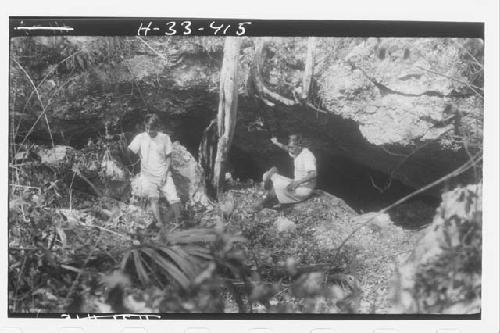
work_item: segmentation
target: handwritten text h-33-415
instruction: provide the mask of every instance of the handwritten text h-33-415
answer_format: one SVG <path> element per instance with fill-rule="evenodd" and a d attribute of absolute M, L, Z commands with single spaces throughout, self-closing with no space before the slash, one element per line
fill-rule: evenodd
<path fill-rule="evenodd" d="M 220 23 L 213 21 L 208 21 L 202 24 L 187 20 L 182 21 L 170 21 L 158 24 L 152 21 L 146 22 L 141 22 L 137 32 L 137 36 L 160 35 L 172 36 L 175 35 L 203 35 L 226 36 L 243 36 L 247 34 L 247 29 L 253 22 Z"/>

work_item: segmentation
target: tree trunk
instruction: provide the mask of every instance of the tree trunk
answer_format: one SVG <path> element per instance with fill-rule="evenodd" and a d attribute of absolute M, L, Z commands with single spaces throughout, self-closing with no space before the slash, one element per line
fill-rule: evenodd
<path fill-rule="evenodd" d="M 313 74 L 314 66 L 314 54 L 316 43 L 316 37 L 309 37 L 308 42 L 307 52 L 304 72 L 302 86 L 302 100 L 306 100 L 308 98 Z"/>
<path fill-rule="evenodd" d="M 258 95 L 266 104 L 270 106 L 274 106 L 275 101 L 276 102 L 289 106 L 298 104 L 297 102 L 291 99 L 284 97 L 277 93 L 270 90 L 266 85 L 262 77 L 262 69 L 264 62 L 264 49 L 265 43 L 269 40 L 266 38 L 256 38 L 254 44 L 255 42 L 255 52 L 253 61 L 251 69 L 251 74 L 253 81 L 255 89 Z"/>
<path fill-rule="evenodd" d="M 212 120 L 203 133 L 202 140 L 200 144 L 199 151 L 199 160 L 202 167 L 204 171 L 205 182 L 207 194 L 209 197 L 214 198 L 216 197 L 216 191 L 212 185 L 212 181 L 214 177 L 214 169 L 217 150 L 217 143 L 218 139 L 216 121 Z"/>
<path fill-rule="evenodd" d="M 255 39 L 255 52 L 251 70 L 252 85 L 249 86 L 255 90 L 256 95 L 268 106 L 273 106 L 278 103 L 288 106 L 303 104 L 308 98 L 312 80 L 314 65 L 314 53 L 316 45 L 316 38 L 311 36 L 308 40 L 308 45 L 304 72 L 302 82 L 302 87 L 299 87 L 297 95 L 294 94 L 295 100 L 283 96 L 269 89 L 264 82 L 262 75 L 262 69 L 264 62 L 264 57 L 265 45 L 269 39 L 265 38 L 259 38 Z"/>
<path fill-rule="evenodd" d="M 233 139 L 236 120 L 238 100 L 238 69 L 241 39 L 236 37 L 227 37 L 224 46 L 224 55 L 220 78 L 220 88 L 218 112 L 216 119 L 207 128 L 204 133 L 200 147 L 200 160 L 205 171 L 206 178 L 207 192 L 210 196 L 219 198 L 222 192 L 223 183 L 225 174 L 228 153 Z"/>

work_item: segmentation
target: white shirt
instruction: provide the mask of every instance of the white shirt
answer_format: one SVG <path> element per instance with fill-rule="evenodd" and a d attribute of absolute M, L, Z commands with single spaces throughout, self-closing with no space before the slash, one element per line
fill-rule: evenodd
<path fill-rule="evenodd" d="M 151 138 L 148 133 L 144 132 L 137 135 L 132 141 L 128 147 L 133 152 L 140 155 L 141 163 L 141 174 L 147 176 L 158 177 L 162 178 L 166 176 L 168 165 L 168 159 L 172 151 L 172 144 L 169 135 L 158 132 L 154 138 Z"/>
<path fill-rule="evenodd" d="M 303 148 L 301 152 L 294 159 L 294 180 L 298 180 L 302 179 L 307 176 L 310 171 L 316 171 L 316 161 L 315 157 L 311 151 L 307 148 Z M 312 180 L 312 181 L 299 185 L 301 186 L 314 187 L 316 181 Z"/>

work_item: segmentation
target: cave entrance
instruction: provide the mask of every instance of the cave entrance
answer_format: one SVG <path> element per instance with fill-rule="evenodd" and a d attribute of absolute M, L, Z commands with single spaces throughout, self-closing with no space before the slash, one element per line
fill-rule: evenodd
<path fill-rule="evenodd" d="M 376 212 L 416 190 L 395 179 L 390 179 L 388 175 L 360 164 L 342 155 L 332 155 L 315 152 L 318 172 L 317 187 L 340 198 L 359 213 Z M 439 199 L 424 192 L 390 211 L 391 220 L 397 225 L 410 229 L 417 229 L 431 223 L 436 209 L 440 203 Z M 230 153 L 230 160 L 233 176 L 242 181 L 252 180 L 259 183 L 262 179 L 262 175 L 268 167 L 262 167 L 257 160 L 234 145 Z M 280 173 L 288 177 L 293 177 L 293 161 L 285 154 L 279 154 L 268 164 L 277 166 Z M 390 185 L 383 188 L 390 180 Z"/>
<path fill-rule="evenodd" d="M 324 147 L 317 149 L 311 149 L 316 155 L 318 171 L 318 188 L 339 197 L 359 213 L 378 211 L 415 190 L 395 179 L 390 180 L 388 175 L 370 168 L 351 159 L 337 150 L 333 154 L 334 146 L 330 146 L 328 142 L 333 142 L 327 137 L 321 137 Z M 259 183 L 262 179 L 262 174 L 272 166 L 277 166 L 280 173 L 288 177 L 293 177 L 293 162 L 285 152 L 277 153 L 264 146 L 269 140 L 271 133 L 264 131 L 248 132 L 248 125 L 258 112 L 252 108 L 252 104 L 242 100 L 237 131 L 240 136 L 231 147 L 229 158 L 230 163 L 229 168 L 234 177 L 243 182 L 251 180 Z M 205 103 L 195 104 L 187 108 L 186 113 L 161 115 L 162 120 L 171 135 L 173 141 L 178 139 L 196 158 L 203 131 L 215 115 L 215 109 L 207 108 Z M 282 137 L 296 126 L 301 125 L 306 137 L 312 137 L 318 133 L 327 133 L 327 129 L 334 132 L 339 136 L 356 135 L 363 139 L 355 123 L 332 116 L 334 120 L 316 119 L 315 115 L 300 109 L 291 112 L 277 108 L 275 117 L 282 120 L 283 131 L 277 131 Z M 418 228 L 431 222 L 440 200 L 429 194 L 423 193 L 390 211 L 391 218 L 394 222 L 407 228 Z M 81 131 L 72 136 L 70 144 L 77 148 L 83 147 L 89 138 L 94 139 L 103 133 L 103 126 L 96 126 L 96 119 L 93 123 L 78 125 Z M 128 134 L 127 140 L 142 129 L 142 112 L 132 112 L 122 119 L 120 130 Z M 248 151 L 251 144 L 256 147 Z M 391 184 L 385 188 L 389 179 Z M 203 96 L 205 102 L 208 97 Z M 38 137 L 38 142 L 43 141 Z"/>

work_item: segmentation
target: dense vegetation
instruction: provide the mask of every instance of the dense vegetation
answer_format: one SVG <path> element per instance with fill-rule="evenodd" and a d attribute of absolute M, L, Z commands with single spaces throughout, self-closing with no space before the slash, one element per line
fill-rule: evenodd
<path fill-rule="evenodd" d="M 203 130 L 215 116 L 224 38 L 41 37 L 11 39 L 9 107 L 10 125 L 9 186 L 9 312 L 351 312 L 451 312 L 470 313 L 479 311 L 481 266 L 481 227 L 480 190 L 468 188 L 444 196 L 439 210 L 418 201 L 391 208 L 392 215 L 382 214 L 368 218 L 338 198 L 320 190 L 314 198 L 282 212 L 259 207 L 262 190 L 255 181 L 227 180 L 225 193 L 219 202 L 187 202 L 183 225 L 168 222 L 169 232 L 164 240 L 150 224 L 153 219 L 141 203 L 130 197 L 130 177 L 139 170 L 136 162 L 124 153 L 127 140 L 140 129 L 142 120 L 147 111 L 160 114 L 173 138 L 181 141 L 196 157 Z M 276 94 L 264 99 L 252 75 L 256 40 L 242 40 L 238 84 L 242 108 L 236 127 L 235 146 L 264 160 L 271 154 L 263 130 L 280 133 L 302 124 L 319 152 L 343 151 L 364 163 L 372 164 L 388 174 L 388 184 L 396 177 L 412 186 L 452 171 L 455 164 L 467 162 L 466 168 L 441 182 L 449 186 L 481 182 L 483 57 L 482 41 L 463 39 L 405 39 L 326 38 L 318 40 L 310 94 L 306 102 L 297 97 L 302 83 L 308 44 L 307 38 L 266 39 L 260 71 L 266 87 Z M 319 120 L 322 128 L 297 116 L 299 106 L 317 118 L 319 114 L 331 113 L 359 124 L 359 135 L 354 142 L 341 130 L 329 130 L 330 123 Z M 440 246 L 436 259 L 418 257 L 419 238 L 428 235 L 436 225 L 444 231 L 426 246 Z M 254 113 L 254 109 L 283 111 L 282 101 L 293 103 L 286 111 L 293 115 L 273 123 L 266 112 Z M 393 275 L 403 276 L 410 271 L 415 281 L 409 301 L 400 280 L 392 281 Z M 392 263 L 411 252 L 409 269 L 398 270 Z M 358 142 L 377 146 L 370 149 L 356 149 Z M 118 173 L 110 172 L 105 161 L 111 161 Z M 419 75 L 407 68 L 425 68 Z M 380 194 L 386 190 L 370 181 Z M 163 214 L 169 216 L 168 206 L 163 202 Z M 420 159 L 407 167 L 409 157 Z M 346 135 L 345 143 L 333 135 Z M 467 207 L 449 214 L 450 208 Z M 396 167 L 385 167 L 392 158 Z M 390 220 L 398 216 L 398 227 Z M 394 300 L 388 290 L 395 290 Z"/>

